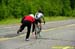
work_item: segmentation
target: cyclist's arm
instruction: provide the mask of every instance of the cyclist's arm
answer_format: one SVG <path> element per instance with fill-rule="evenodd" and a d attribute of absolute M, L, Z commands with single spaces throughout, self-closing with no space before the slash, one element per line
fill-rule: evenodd
<path fill-rule="evenodd" d="M 43 21 L 45 25 L 45 18 L 43 17 L 42 16 L 43 20 Z"/>
<path fill-rule="evenodd" d="M 42 18 L 45 25 L 45 19 L 43 13 L 41 13 Z"/>

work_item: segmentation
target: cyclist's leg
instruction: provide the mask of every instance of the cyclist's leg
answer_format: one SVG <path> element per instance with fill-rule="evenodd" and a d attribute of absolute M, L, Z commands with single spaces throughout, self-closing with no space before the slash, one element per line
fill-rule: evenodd
<path fill-rule="evenodd" d="M 39 19 L 39 21 L 37 22 L 39 22 L 38 26 L 39 26 L 41 32 L 42 28 L 41 19 Z"/>
<path fill-rule="evenodd" d="M 38 24 L 38 20 L 36 18 L 35 25 L 35 36 L 37 32 L 36 29 Z"/>
<path fill-rule="evenodd" d="M 41 19 L 39 19 L 38 27 L 39 27 L 38 35 L 41 37 L 40 33 L 42 29 L 42 26 Z"/>
<path fill-rule="evenodd" d="M 40 37 L 40 20 L 38 19 L 36 24 L 35 27 L 35 31 L 36 39 L 39 35 Z"/>

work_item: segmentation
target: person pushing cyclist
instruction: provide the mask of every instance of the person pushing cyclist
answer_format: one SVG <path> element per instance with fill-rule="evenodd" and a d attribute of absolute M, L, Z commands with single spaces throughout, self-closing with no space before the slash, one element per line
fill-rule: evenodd
<path fill-rule="evenodd" d="M 26 41 L 30 40 L 29 39 L 31 27 L 32 23 L 33 25 L 35 21 L 35 19 L 33 14 L 29 14 L 29 15 L 23 17 L 21 21 L 22 24 L 17 32 L 18 35 L 20 31 L 21 33 L 23 31 L 26 26 L 27 28 L 27 32 L 26 37 Z M 34 28 L 34 25 L 33 26 Z M 34 31 L 34 30 L 33 29 L 33 31 Z"/>

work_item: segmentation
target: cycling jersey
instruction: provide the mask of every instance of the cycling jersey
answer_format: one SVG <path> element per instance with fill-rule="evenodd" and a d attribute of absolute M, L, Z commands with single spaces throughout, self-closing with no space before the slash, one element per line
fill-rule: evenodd
<path fill-rule="evenodd" d="M 36 13 L 35 15 L 35 19 L 39 19 L 44 16 L 42 13 Z"/>

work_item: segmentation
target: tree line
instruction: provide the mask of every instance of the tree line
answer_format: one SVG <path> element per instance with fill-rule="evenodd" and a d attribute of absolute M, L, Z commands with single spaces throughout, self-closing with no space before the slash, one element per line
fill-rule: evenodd
<path fill-rule="evenodd" d="M 74 4 L 75 0 L 0 0 L 0 20 L 8 18 L 17 18 L 24 17 L 22 16 L 29 14 L 27 13 L 32 12 L 34 14 L 39 10 L 37 9 L 41 9 L 43 12 L 45 16 L 75 16 L 75 2 Z"/>

